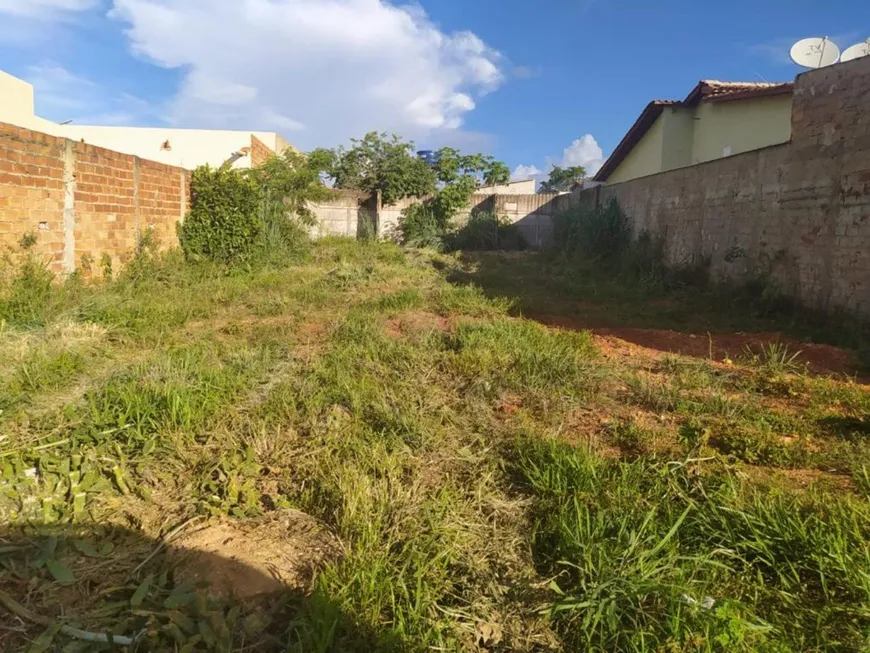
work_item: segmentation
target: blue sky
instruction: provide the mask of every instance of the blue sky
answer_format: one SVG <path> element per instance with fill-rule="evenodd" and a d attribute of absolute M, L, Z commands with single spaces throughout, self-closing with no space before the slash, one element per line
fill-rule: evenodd
<path fill-rule="evenodd" d="M 648 101 L 655 98 L 682 98 L 700 78 L 774 82 L 792 79 L 799 69 L 787 60 L 790 42 L 806 36 L 831 36 L 842 48 L 870 36 L 870 3 L 863 0 L 659 0 L 428 0 L 412 5 L 373 0 L 0 0 L 0 69 L 30 80 L 37 89 L 37 113 L 51 119 L 98 123 L 276 130 L 303 148 L 336 144 L 372 128 L 396 131 L 424 146 L 450 145 L 491 152 L 512 166 L 532 166 L 544 171 L 551 163 L 583 163 L 593 168 L 608 155 Z"/>

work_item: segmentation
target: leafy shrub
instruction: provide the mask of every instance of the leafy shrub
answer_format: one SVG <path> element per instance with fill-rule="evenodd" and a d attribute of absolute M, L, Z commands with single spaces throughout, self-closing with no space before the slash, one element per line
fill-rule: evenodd
<path fill-rule="evenodd" d="M 615 199 L 611 199 L 605 206 L 593 209 L 582 207 L 573 208 L 553 217 L 553 246 L 559 251 L 569 255 L 579 254 L 603 262 L 611 262 L 617 260 L 628 248 L 631 242 L 632 234 L 631 224 Z"/>
<path fill-rule="evenodd" d="M 209 260 L 226 265 L 281 263 L 295 257 L 307 248 L 309 237 L 306 226 L 313 225 L 316 221 L 308 206 L 309 201 L 325 200 L 332 192 L 322 185 L 317 164 L 304 155 L 289 149 L 282 156 L 273 156 L 257 169 L 246 171 L 235 170 L 226 166 L 219 169 L 201 167 L 194 172 L 192 183 L 192 209 L 178 235 L 187 259 L 196 261 Z"/>
<path fill-rule="evenodd" d="M 448 239 L 449 249 L 468 250 L 524 250 L 527 245 L 519 229 L 505 218 L 500 218 L 496 213 L 485 211 L 472 212 L 467 223 Z"/>
<path fill-rule="evenodd" d="M 431 205 L 420 203 L 415 203 L 404 210 L 399 221 L 399 236 L 401 243 L 409 247 L 430 248 L 440 251 L 444 249 L 447 230 L 447 224 L 436 212 Z"/>
<path fill-rule="evenodd" d="M 250 257 L 256 242 L 262 231 L 262 223 L 258 215 L 258 188 L 253 178 L 244 172 L 227 167 L 215 168 L 201 166 L 194 171 L 191 182 L 191 210 L 179 230 L 179 240 L 188 260 L 211 260 L 227 264 L 243 262 Z"/>
<path fill-rule="evenodd" d="M 631 221 L 622 210 L 614 197 L 598 208 L 575 207 L 553 217 L 552 251 L 568 258 L 582 258 L 630 280 L 661 288 L 677 288 L 689 285 L 704 285 L 708 280 L 709 260 L 703 259 L 676 265 L 668 265 L 665 259 L 664 240 L 643 230 L 634 239 Z"/>

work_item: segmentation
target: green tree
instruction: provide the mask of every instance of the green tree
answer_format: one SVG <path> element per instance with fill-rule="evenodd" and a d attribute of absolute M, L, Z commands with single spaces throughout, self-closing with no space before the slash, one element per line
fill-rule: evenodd
<path fill-rule="evenodd" d="M 506 183 L 510 178 L 510 171 L 507 165 L 489 155 L 477 154 L 462 155 L 457 149 L 444 147 L 436 152 L 434 168 L 440 187 L 431 203 L 435 214 L 445 227 L 458 211 L 466 206 L 472 194 L 482 185 L 494 185 Z"/>
<path fill-rule="evenodd" d="M 380 191 L 384 204 L 391 204 L 406 197 L 422 197 L 432 194 L 436 189 L 436 176 L 434 170 L 416 156 L 413 143 L 404 141 L 395 135 L 384 133 L 370 132 L 361 139 L 352 139 L 350 148 L 341 147 L 335 150 L 317 149 L 309 155 L 333 181 L 335 188 L 367 191 L 371 192 Z"/>
<path fill-rule="evenodd" d="M 307 223 L 312 223 L 314 218 L 308 206 L 309 202 L 326 200 L 332 192 L 322 183 L 321 174 L 331 165 L 331 161 L 321 153 L 329 150 L 307 155 L 288 148 L 283 154 L 270 157 L 265 163 L 249 172 L 260 190 L 263 211 L 285 215 L 295 216 Z"/>
<path fill-rule="evenodd" d="M 476 187 L 483 185 L 494 185 L 506 183 L 510 180 L 510 171 L 507 165 L 489 155 L 478 154 L 462 155 L 457 149 L 445 147 L 437 151 L 434 168 L 439 182 L 443 184 L 452 184 L 465 179 L 473 181 Z"/>
<path fill-rule="evenodd" d="M 541 183 L 539 190 L 540 193 L 549 193 L 570 191 L 576 183 L 586 178 L 586 171 L 584 166 L 578 165 L 579 166 L 564 167 L 556 166 L 550 171 L 549 178 Z"/>
<path fill-rule="evenodd" d="M 279 262 L 302 248 L 309 238 L 302 223 L 313 224 L 314 218 L 308 207 L 308 202 L 326 199 L 331 191 L 323 185 L 320 176 L 327 162 L 322 158 L 308 156 L 288 149 L 284 154 L 272 156 L 260 167 L 250 170 L 238 170 L 226 165 L 216 169 L 204 166 L 194 170 L 191 181 L 191 210 L 179 228 L 180 243 L 188 260 L 209 260 L 228 265 Z"/>

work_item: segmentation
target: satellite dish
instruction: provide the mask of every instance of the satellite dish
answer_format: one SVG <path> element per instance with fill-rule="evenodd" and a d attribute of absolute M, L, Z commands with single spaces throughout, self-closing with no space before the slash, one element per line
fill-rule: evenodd
<path fill-rule="evenodd" d="M 843 62 L 849 61 L 866 56 L 870 56 L 870 39 L 867 39 L 867 41 L 850 46 L 843 52 L 840 60 Z"/>
<path fill-rule="evenodd" d="M 834 64 L 838 61 L 840 53 L 838 47 L 826 37 L 824 38 L 808 38 L 799 41 L 792 46 L 790 53 L 791 58 L 794 63 L 807 68 L 818 68 Z"/>

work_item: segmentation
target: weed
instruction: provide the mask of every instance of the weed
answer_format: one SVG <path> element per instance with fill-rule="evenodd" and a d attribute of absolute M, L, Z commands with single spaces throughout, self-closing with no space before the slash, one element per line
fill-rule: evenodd
<path fill-rule="evenodd" d="M 635 456 L 648 452 L 651 442 L 654 438 L 654 434 L 642 427 L 631 421 L 619 421 L 608 428 L 608 435 L 613 442 L 625 452 Z"/>
<path fill-rule="evenodd" d="M 448 238 L 448 249 L 480 251 L 493 250 L 524 250 L 527 246 L 524 239 L 518 228 L 509 222 L 506 217 L 499 217 L 496 213 L 485 211 L 473 211 L 465 224 Z"/>
<path fill-rule="evenodd" d="M 742 490 L 730 479 L 708 483 L 686 475 L 682 467 L 652 465 L 648 462 L 618 463 L 601 460 L 588 452 L 548 442 L 520 442 L 515 456 L 517 470 L 537 502 L 534 542 L 538 563 L 555 578 L 550 609 L 567 648 L 590 650 L 637 650 L 708 647 L 726 650 L 777 650 L 831 645 L 832 640 L 849 649 L 863 641 L 862 627 L 853 622 L 856 607 L 832 607 L 826 600 L 835 593 L 858 597 L 865 592 L 860 570 L 868 565 L 862 552 L 845 550 L 838 537 L 857 543 L 869 525 L 867 509 L 849 499 L 802 498 Z M 793 589 L 799 590 L 787 602 L 788 608 L 768 602 Z M 833 553 L 830 559 L 816 556 L 820 546 Z M 830 531 L 826 525 L 830 518 L 841 520 Z M 796 614 L 814 618 L 796 620 Z M 644 499 L 656 495 L 654 504 Z"/>
<path fill-rule="evenodd" d="M 486 324 L 460 324 L 454 333 L 445 335 L 447 347 L 455 353 L 450 365 L 461 376 L 468 380 L 470 387 L 492 394 L 505 390 L 522 390 L 544 394 L 572 396 L 582 395 L 594 388 L 599 379 L 589 362 L 595 355 L 595 348 L 589 332 L 551 332 L 533 322 L 513 320 L 502 320 Z"/>
<path fill-rule="evenodd" d="M 143 246 L 135 263 L 104 284 L 12 285 L 23 269 L 17 260 L 0 292 L 2 307 L 16 306 L 0 332 L 0 521 L 2 590 L 37 615 L 62 615 L 64 623 L 95 632 L 143 633 L 140 648 L 151 650 L 301 651 L 440 650 L 694 650 L 711 651 L 862 650 L 866 643 L 870 537 L 868 395 L 858 383 L 797 375 L 788 356 L 776 351 L 749 369 L 682 357 L 600 355 L 590 333 L 548 328 L 515 314 L 567 310 L 585 324 L 614 324 L 613 320 L 673 320 L 696 324 L 714 319 L 697 292 L 631 282 L 621 267 L 603 273 L 580 257 L 564 265 L 538 255 L 469 257 L 403 250 L 393 244 L 324 238 L 298 254 L 230 268 Z M 307 512 L 340 540 L 341 555 L 313 567 L 306 591 L 262 599 L 263 610 L 205 594 L 175 578 L 168 537 L 192 518 L 247 521 L 292 507 Z M 28 650 L 32 643 L 76 650 L 66 634 L 21 623 L 0 631 L 0 650 Z M 415 338 L 390 338 L 383 321 L 402 314 L 438 314 L 451 328 L 424 330 Z M 565 443 L 590 441 L 609 423 L 605 436 L 629 454 L 613 460 Z M 763 368 L 784 377 L 795 393 L 775 397 L 757 382 Z M 787 486 L 771 489 L 752 464 L 790 468 Z"/>

